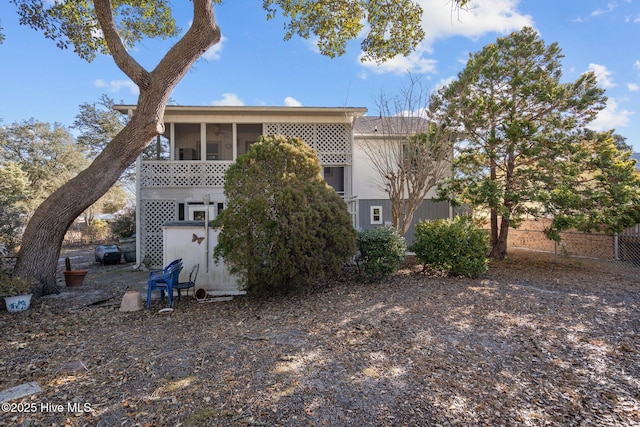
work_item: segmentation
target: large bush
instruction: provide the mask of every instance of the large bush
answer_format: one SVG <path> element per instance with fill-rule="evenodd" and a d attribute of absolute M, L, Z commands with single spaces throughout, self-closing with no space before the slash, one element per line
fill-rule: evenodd
<path fill-rule="evenodd" d="M 488 254 L 490 249 L 488 232 L 479 228 L 470 217 L 457 217 L 452 220 L 444 220 L 422 221 L 416 227 L 414 242 L 410 249 L 424 265 L 436 270 L 446 271 L 449 275 L 476 277 L 488 270 Z"/>
<path fill-rule="evenodd" d="M 366 230 L 362 230 L 357 233 L 357 239 L 358 255 L 356 259 L 359 269 L 366 279 L 372 281 L 382 281 L 397 270 L 405 258 L 406 246 L 404 239 L 395 228 L 386 226 Z"/>
<path fill-rule="evenodd" d="M 133 236 L 136 232 L 136 207 L 127 207 L 120 213 L 116 215 L 114 219 L 110 222 L 111 230 L 113 235 L 119 238 L 125 238 Z"/>
<path fill-rule="evenodd" d="M 308 286 L 318 279 L 331 276 L 341 271 L 345 263 L 355 252 L 355 234 L 346 205 L 320 175 L 320 167 L 315 151 L 298 138 L 263 137 L 253 145 L 248 153 L 239 157 L 225 175 L 225 192 L 228 207 L 214 220 L 214 226 L 222 228 L 215 251 L 215 258 L 223 257 L 231 272 L 239 276 L 249 293 L 268 293 L 293 290 Z"/>

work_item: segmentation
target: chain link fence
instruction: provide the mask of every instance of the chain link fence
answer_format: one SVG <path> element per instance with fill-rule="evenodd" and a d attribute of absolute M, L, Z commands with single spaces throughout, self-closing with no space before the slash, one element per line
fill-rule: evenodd
<path fill-rule="evenodd" d="M 510 247 L 553 253 L 556 257 L 588 259 L 594 262 L 606 264 L 611 269 L 622 274 L 634 274 L 640 276 L 640 224 L 625 230 L 621 233 L 614 235 L 609 235 L 605 233 L 586 233 L 575 231 L 561 232 L 562 241 L 558 243 L 546 238 L 544 231 L 546 225 L 545 221 L 528 220 L 524 222 L 519 228 L 510 230 L 508 239 Z"/>

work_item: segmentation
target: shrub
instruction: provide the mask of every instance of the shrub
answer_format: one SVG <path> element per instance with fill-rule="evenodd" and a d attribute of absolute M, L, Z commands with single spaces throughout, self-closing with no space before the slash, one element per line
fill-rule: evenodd
<path fill-rule="evenodd" d="M 299 139 L 276 136 L 262 138 L 252 146 L 248 153 L 239 157 L 225 174 L 225 192 L 228 207 L 213 221 L 213 226 L 221 228 L 214 254 L 216 258 L 222 257 L 232 273 L 239 276 L 248 293 L 261 294 L 296 290 L 309 286 L 317 280 L 338 274 L 355 251 L 355 231 L 351 224 L 351 217 L 344 202 L 320 175 L 320 166 L 314 150 Z"/>
<path fill-rule="evenodd" d="M 87 230 L 90 242 L 103 241 L 107 238 L 107 233 L 109 225 L 106 221 L 99 219 L 94 219 L 90 224 Z"/>
<path fill-rule="evenodd" d="M 404 239 L 394 227 L 378 227 L 376 228 L 359 231 L 357 234 L 357 245 L 359 253 L 356 259 L 360 272 L 364 275 L 367 280 L 374 281 L 382 281 L 397 270 L 405 258 L 406 245 Z"/>
<path fill-rule="evenodd" d="M 0 271 L 0 296 L 14 296 L 30 294 L 36 283 L 34 278 L 30 277 L 26 278 L 21 276 L 12 276 L 5 272 Z"/>
<path fill-rule="evenodd" d="M 488 233 L 477 226 L 470 217 L 457 217 L 452 220 L 421 221 L 416 227 L 414 244 L 409 248 L 423 264 L 437 270 L 446 271 L 449 275 L 476 277 L 488 269 L 488 254 L 490 249 Z"/>
<path fill-rule="evenodd" d="M 111 222 L 110 220 L 111 231 L 114 236 L 121 238 L 125 238 L 133 236 L 136 232 L 136 211 L 135 207 L 128 207 L 121 213 L 116 215 L 116 216 Z"/>

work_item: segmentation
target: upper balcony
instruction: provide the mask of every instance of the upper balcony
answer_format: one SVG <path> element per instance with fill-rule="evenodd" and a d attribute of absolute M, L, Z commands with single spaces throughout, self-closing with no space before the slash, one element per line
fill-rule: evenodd
<path fill-rule="evenodd" d="M 280 134 L 300 137 L 316 150 L 325 178 L 339 192 L 344 195 L 344 167 L 352 164 L 352 140 L 349 126 L 345 124 L 301 123 L 292 124 L 272 123 L 264 124 L 246 123 L 166 123 L 166 133 L 158 136 L 141 157 L 139 182 L 141 188 L 201 188 L 223 187 L 225 173 L 237 157 L 249 151 L 251 145 L 263 134 Z M 338 174 L 333 177 L 328 175 Z"/>

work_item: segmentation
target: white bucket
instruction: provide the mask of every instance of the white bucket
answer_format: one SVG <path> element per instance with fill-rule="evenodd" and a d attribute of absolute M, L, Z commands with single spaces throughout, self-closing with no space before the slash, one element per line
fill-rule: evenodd
<path fill-rule="evenodd" d="M 17 296 L 5 297 L 6 308 L 8 312 L 19 312 L 27 310 L 29 308 L 32 295 L 28 294 L 29 295 L 21 295 Z"/>

